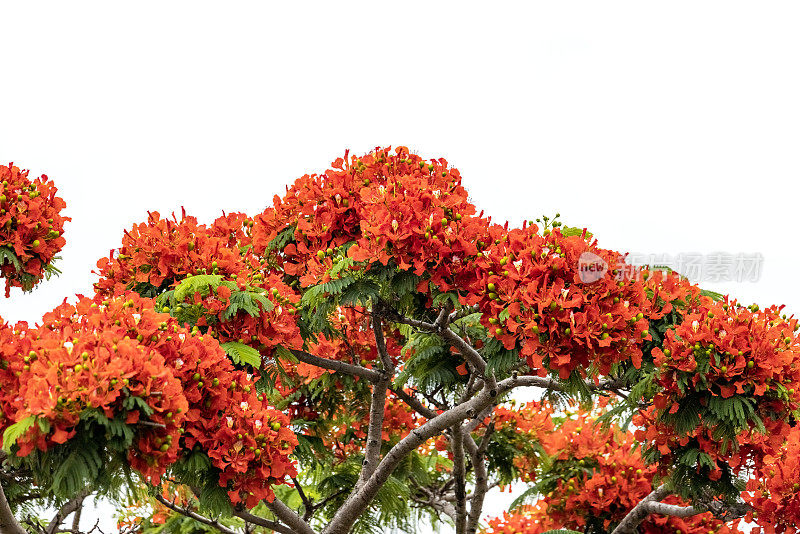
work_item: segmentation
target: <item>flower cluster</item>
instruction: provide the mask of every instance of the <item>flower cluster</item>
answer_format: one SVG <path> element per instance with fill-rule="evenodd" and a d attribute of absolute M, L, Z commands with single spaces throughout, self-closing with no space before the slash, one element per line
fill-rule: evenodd
<path fill-rule="evenodd" d="M 613 522 L 618 522 L 645 496 L 652 490 L 652 480 L 655 469 L 645 465 L 630 435 L 621 432 L 613 428 L 603 429 L 588 416 L 583 414 L 576 419 L 565 420 L 556 432 L 542 437 L 542 444 L 547 454 L 556 461 L 569 462 L 577 460 L 578 468 L 568 471 L 569 476 L 559 480 L 555 489 L 546 495 L 548 516 L 565 525 L 584 526 L 587 518 L 602 518 L 604 529 Z"/>
<path fill-rule="evenodd" d="M 410 153 L 406 147 L 380 148 L 362 157 L 338 158 L 329 170 L 320 175 L 306 175 L 297 180 L 283 198 L 275 197 L 274 206 L 255 218 L 253 242 L 256 252 L 266 255 L 280 232 L 293 227 L 293 241 L 280 248 L 276 258 L 288 275 L 301 277 L 304 287 L 326 281 L 326 271 L 330 268 L 334 251 L 345 243 L 356 242 L 348 251 L 350 257 L 359 262 L 387 264 L 391 260 L 402 269 L 413 269 L 417 274 L 428 273 L 432 282 L 442 288 L 465 287 L 464 277 L 471 277 L 469 265 L 477 252 L 475 242 L 485 231 L 488 221 L 476 215 L 474 206 L 469 202 L 458 171 L 449 167 L 444 159 L 426 161 Z"/>
<path fill-rule="evenodd" d="M 619 253 L 601 249 L 585 235 L 566 235 L 558 228 L 538 233 L 538 227 L 533 226 L 510 230 L 497 226 L 490 228 L 491 242 L 477 244 L 486 247 L 476 264 L 480 270 L 478 283 L 471 292 L 483 311 L 482 324 L 509 349 L 519 345 L 530 366 L 544 374 L 548 368 L 566 379 L 574 370 L 584 374 L 591 364 L 596 364 L 601 373 L 607 373 L 612 364 L 630 359 L 638 366 L 641 361 L 641 342 L 650 338 L 647 315 L 649 307 L 643 284 L 635 279 L 616 280 L 612 270 L 596 276 L 594 271 L 581 271 L 591 260 L 607 266 L 621 264 Z"/>
<path fill-rule="evenodd" d="M 190 295 L 182 302 L 175 302 L 174 312 L 179 318 L 184 307 L 195 306 L 202 315 L 196 320 L 195 325 L 199 327 L 210 327 L 207 331 L 221 342 L 236 341 L 255 347 L 263 356 L 271 357 L 276 347 L 301 348 L 303 343 L 297 322 L 296 311 L 300 298 L 299 294 L 287 285 L 277 275 L 271 274 L 249 281 L 239 276 L 235 281 L 226 281 L 215 287 L 207 287 Z M 174 311 L 166 306 L 161 311 Z"/>
<path fill-rule="evenodd" d="M 512 400 L 512 407 L 501 406 L 496 409 L 491 418 L 487 418 L 486 425 L 492 422 L 497 431 L 507 433 L 509 438 L 520 453 L 514 457 L 513 463 L 519 474 L 520 481 L 530 482 L 535 479 L 538 464 L 537 447 L 544 437 L 552 434 L 554 427 L 552 419 L 553 409 L 550 403 L 533 401 L 516 406 Z"/>
<path fill-rule="evenodd" d="M 538 534 L 554 529 L 564 528 L 578 530 L 607 531 L 624 518 L 630 510 L 652 491 L 656 469 L 645 464 L 632 435 L 612 426 L 606 429 L 601 428 L 590 415 L 583 413 L 576 417 L 567 419 L 554 431 L 542 433 L 539 438 L 554 470 L 560 474 L 555 484 L 535 505 L 523 507 L 515 512 L 491 520 L 485 532 L 493 534 Z M 649 516 L 639 527 L 640 532 L 654 534 L 681 532 L 685 534 L 698 534 L 710 532 L 733 532 L 708 512 L 688 518 Z M 669 504 L 688 505 L 672 495 L 664 501 Z"/>
<path fill-rule="evenodd" d="M 183 214 L 180 220 L 162 219 L 159 213 L 152 212 L 145 223 L 138 224 L 125 234 L 121 249 L 98 262 L 101 278 L 95 285 L 96 293 L 102 297 L 120 295 L 132 289 L 142 294 L 154 296 L 170 288 L 175 288 L 188 278 L 200 275 L 215 275 L 212 288 L 207 285 L 200 291 L 193 291 L 163 311 L 181 317 L 184 308 L 195 306 L 199 316 L 191 318 L 197 327 L 211 327 L 211 332 L 220 342 L 237 341 L 253 346 L 268 357 L 278 344 L 297 349 L 303 344 L 294 311 L 301 297 L 267 266 L 264 261 L 250 252 L 250 221 L 242 214 L 223 215 L 210 226 L 198 224 L 195 218 Z"/>
<path fill-rule="evenodd" d="M 640 274 L 645 283 L 647 292 L 651 305 L 648 315 L 649 320 L 656 321 L 673 312 L 684 312 L 687 308 L 692 309 L 700 303 L 701 289 L 686 278 L 672 271 L 654 270 L 643 269 Z"/>
<path fill-rule="evenodd" d="M 365 406 L 360 417 L 349 414 L 340 414 L 340 421 L 335 421 L 328 434 L 321 436 L 326 447 L 333 451 L 337 461 L 341 462 L 353 455 L 362 454 L 366 445 L 366 441 L 369 424 L 369 410 Z M 424 421 L 420 416 L 393 393 L 389 392 L 386 399 L 382 429 L 382 440 L 390 444 L 395 444 L 404 438 Z"/>
<path fill-rule="evenodd" d="M 558 522 L 548 517 L 544 510 L 542 510 L 543 503 L 541 501 L 534 506 L 525 506 L 513 512 L 504 511 L 502 516 L 493 518 L 488 521 L 487 528 L 482 531 L 483 534 L 539 534 L 550 531 L 557 530 L 560 526 Z"/>
<path fill-rule="evenodd" d="M 167 467 L 185 453 L 198 449 L 207 453 L 213 466 L 220 470 L 220 485 L 227 488 L 232 502 L 244 501 L 251 507 L 264 498 L 272 498 L 271 486 L 296 473 L 289 456 L 297 442 L 285 414 L 270 407 L 254 386 L 258 377 L 236 370 L 216 341 L 210 336 L 193 335 L 168 315 L 154 311 L 151 300 L 130 293 L 106 300 L 81 298 L 74 306 L 65 303 L 44 317 L 42 328 L 28 329 L 23 323 L 9 335 L 9 326 L 2 330 L 3 342 L 2 409 L 7 416 L 6 424 L 32 416 L 48 424 L 35 426 L 19 441 L 19 457 L 28 454 L 35 445 L 43 451 L 72 437 L 80 417 L 88 410 L 100 410 L 108 419 L 119 419 L 134 428 L 134 439 L 127 456 L 132 466 L 156 483 Z"/>
<path fill-rule="evenodd" d="M 745 498 L 754 509 L 746 519 L 755 522 L 759 525 L 751 532 L 755 534 L 797 534 L 800 523 L 800 427 L 794 427 L 788 434 L 788 438 L 779 452 L 765 456 L 758 470 L 758 477 L 749 481 Z"/>
<path fill-rule="evenodd" d="M 781 446 L 786 425 L 785 419 L 800 406 L 800 369 L 796 365 L 800 352 L 797 334 L 797 320 L 780 314 L 782 309 L 774 306 L 761 311 L 754 306 L 747 308 L 727 299 L 717 301 L 703 296 L 699 305 L 693 307 L 677 327 L 667 332 L 663 347 L 653 350 L 654 362 L 659 371 L 658 383 L 662 388 L 654 399 L 654 408 L 640 414 L 638 437 L 660 451 L 660 462 L 663 467 L 673 464 L 676 454 L 689 444 L 695 446 L 716 462 L 726 463 L 735 469 L 745 467 L 748 456 L 757 463 L 765 452 Z M 676 424 L 689 412 L 697 417 L 691 429 L 681 431 Z M 721 473 L 714 467 L 710 475 L 713 480 Z"/>
<path fill-rule="evenodd" d="M 256 272 L 261 266 L 258 260 L 243 254 L 240 248 L 249 245 L 248 232 L 249 222 L 241 213 L 221 217 L 210 227 L 198 223 L 196 219 L 183 213 L 181 220 L 161 218 L 159 212 L 151 212 L 146 222 L 137 224 L 124 234 L 122 246 L 108 257 L 100 259 L 97 263 L 100 279 L 95 285 L 96 293 L 106 296 L 118 295 L 132 289 L 139 289 L 141 283 L 159 289 L 167 288 L 186 277 L 198 274 L 219 274 L 229 277 L 247 273 L 249 279 L 262 278 Z"/>
<path fill-rule="evenodd" d="M 210 336 L 193 336 L 173 318 L 152 309 L 151 301 L 129 293 L 126 297 L 103 301 L 103 329 L 119 321 L 126 334 L 159 351 L 183 385 L 183 392 L 189 404 L 182 441 L 183 448 L 190 451 L 197 445 L 208 454 L 214 466 L 221 470 L 220 485 L 229 488 L 229 495 L 233 503 L 244 501 L 250 508 L 263 498 L 272 499 L 271 485 L 281 482 L 295 471 L 289 456 L 297 442 L 285 414 L 270 407 L 265 398 L 256 391 L 255 384 L 257 377 L 235 369 L 216 341 Z M 126 306 L 134 312 L 125 313 Z"/>
<path fill-rule="evenodd" d="M 8 166 L 0 165 L 0 257 L 0 274 L 6 281 L 6 297 L 9 297 L 11 287 L 20 287 L 28 291 L 48 273 L 57 254 L 66 244 L 62 236 L 64 223 L 70 219 L 59 214 L 66 205 L 60 197 L 56 196 L 57 189 L 54 183 L 45 175 L 32 180 L 27 177 L 30 173 L 10 164 Z"/>
<path fill-rule="evenodd" d="M 45 451 L 73 437 L 80 421 L 87 411 L 98 411 L 109 420 L 117 419 L 132 427 L 136 442 L 129 455 L 129 461 L 147 477 L 157 479 L 178 456 L 177 438 L 189 407 L 180 381 L 167 367 L 164 357 L 158 351 L 110 329 L 98 329 L 74 316 L 76 309 L 65 303 L 44 317 L 46 327 L 30 329 L 22 322 L 12 331 L 6 327 L 2 358 L 6 372 L 1 389 L 0 404 L 7 415 L 6 425 L 33 418 L 38 422 L 17 441 L 17 456 L 25 457 L 35 448 Z"/>

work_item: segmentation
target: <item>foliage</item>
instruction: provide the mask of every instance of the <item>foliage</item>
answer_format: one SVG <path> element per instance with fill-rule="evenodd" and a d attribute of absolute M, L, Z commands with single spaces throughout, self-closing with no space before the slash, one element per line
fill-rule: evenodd
<path fill-rule="evenodd" d="M 313 530 L 343 532 L 416 531 L 422 523 L 455 522 L 459 534 L 477 529 L 486 488 L 523 482 L 527 487 L 508 511 L 481 526 L 486 533 L 609 533 L 655 488 L 664 487 L 663 504 L 695 508 L 689 518 L 651 514 L 638 525 L 639 533 L 739 532 L 742 516 L 766 532 L 796 532 L 800 520 L 797 417 L 800 407 L 798 322 L 779 307 L 743 307 L 730 297 L 703 290 L 672 271 L 632 267 L 621 252 L 604 249 L 587 229 L 563 226 L 559 214 L 511 227 L 494 223 L 473 205 L 457 171 L 443 159 L 425 160 L 399 146 L 337 159 L 325 173 L 302 176 L 258 215 L 229 213 L 205 225 L 185 213 L 165 218 L 155 211 L 124 233 L 120 247 L 98 261 L 94 294 L 57 307 L 37 325 L 0 323 L 0 427 L 6 459 L 2 481 L 13 509 L 23 510 L 28 495 L 38 493 L 46 504 L 57 504 L 84 487 L 118 503 L 122 525 L 145 532 L 206 532 L 218 525 L 241 531 L 247 512 L 287 526 L 273 504 L 277 498 Z M 26 288 L 56 270 L 51 263 L 63 245 L 63 203 L 46 177 L 28 183 L 27 174 L 12 166 L 0 168 L 5 181 L 0 218 L 0 264 L 8 287 Z M 517 405 L 509 395 L 519 384 L 540 386 L 538 400 Z"/>

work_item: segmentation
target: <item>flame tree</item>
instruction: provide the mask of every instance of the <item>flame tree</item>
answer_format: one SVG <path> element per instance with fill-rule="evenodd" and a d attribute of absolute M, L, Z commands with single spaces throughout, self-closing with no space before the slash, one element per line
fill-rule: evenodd
<path fill-rule="evenodd" d="M 800 438 L 795 423 L 800 400 L 797 322 L 779 307 L 744 306 L 729 297 L 701 290 L 676 273 L 635 268 L 620 253 L 601 248 L 590 232 L 545 217 L 517 228 L 494 223 L 471 203 L 458 171 L 442 159 L 424 159 L 400 147 L 337 159 L 325 173 L 302 176 L 259 215 L 227 214 L 206 225 L 187 215 L 164 217 L 155 212 L 123 233 L 121 246 L 97 262 L 95 294 L 66 300 L 35 325 L 0 323 L 0 487 L 0 532 L 79 532 L 83 501 L 96 494 L 119 506 L 119 529 L 128 532 L 257 532 L 345 534 L 391 527 L 412 532 L 421 524 L 450 522 L 458 533 L 539 533 L 559 528 L 590 533 L 727 533 L 755 522 L 757 532 L 795 532 L 800 515 Z M 63 245 L 64 205 L 46 176 L 32 181 L 15 166 L 1 167 L 0 259 L 7 288 L 29 289 L 54 269 L 53 260 Z M 527 487 L 508 511 L 483 523 L 486 492 L 517 482 Z M 510 393 L 522 387 L 538 389 L 537 401 L 516 405 Z M 56 514 L 42 519 L 42 505 Z"/>

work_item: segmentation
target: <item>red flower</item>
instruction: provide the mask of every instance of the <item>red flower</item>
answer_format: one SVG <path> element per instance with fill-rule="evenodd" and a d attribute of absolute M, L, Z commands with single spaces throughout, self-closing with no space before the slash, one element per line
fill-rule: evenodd
<path fill-rule="evenodd" d="M 6 166 L 0 165 L 0 249 L 0 275 L 6 279 L 6 297 L 10 296 L 10 287 L 18 287 L 29 290 L 46 275 L 56 255 L 64 247 L 63 226 L 70 218 L 61 216 L 60 212 L 66 205 L 62 199 L 56 196 L 57 189 L 45 174 L 34 180 L 28 179 L 28 173 L 10 164 Z"/>

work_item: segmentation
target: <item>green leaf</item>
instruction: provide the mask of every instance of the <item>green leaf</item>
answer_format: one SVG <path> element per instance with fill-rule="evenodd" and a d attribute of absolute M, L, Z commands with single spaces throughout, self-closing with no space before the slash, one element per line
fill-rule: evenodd
<path fill-rule="evenodd" d="M 294 239 L 295 225 L 291 225 L 279 232 L 275 238 L 267 245 L 267 250 L 272 251 L 281 250 L 287 245 Z"/>
<path fill-rule="evenodd" d="M 216 289 L 222 282 L 222 275 L 209 275 L 205 274 L 188 277 L 181 282 L 176 288 L 174 294 L 175 301 L 181 302 L 185 301 L 186 297 L 193 296 L 197 291 L 203 296 L 207 296 L 211 289 Z"/>
<path fill-rule="evenodd" d="M 563 226 L 565 227 L 561 227 L 561 234 L 566 237 L 575 236 L 581 236 L 584 230 L 583 228 L 569 227 Z M 591 238 L 593 234 L 587 230 L 586 237 Z"/>
<path fill-rule="evenodd" d="M 54 492 L 59 495 L 74 495 L 86 488 L 87 483 L 93 482 L 97 477 L 103 462 L 98 453 L 93 447 L 74 447 L 71 452 L 58 466 L 53 474 L 52 484 Z"/>
<path fill-rule="evenodd" d="M 139 410 L 144 416 L 149 417 L 154 412 L 153 408 L 142 398 L 134 396 L 127 396 L 123 401 L 123 407 L 127 410 L 131 411 L 134 410 Z"/>
<path fill-rule="evenodd" d="M 3 246 L 5 247 L 0 247 L 0 266 L 1 266 L 8 262 L 12 264 L 14 268 L 18 272 L 22 270 L 22 264 L 16 255 L 10 247 Z"/>
<path fill-rule="evenodd" d="M 701 296 L 706 296 L 712 298 L 712 300 L 717 301 L 721 301 L 724 297 L 724 295 L 720 293 L 708 290 L 701 290 L 701 293 L 700 291 Z"/>
<path fill-rule="evenodd" d="M 36 420 L 36 416 L 29 416 L 13 424 L 6 429 L 3 434 L 3 450 L 7 453 L 11 453 L 11 448 L 19 438 L 23 436 L 34 424 Z"/>
<path fill-rule="evenodd" d="M 261 356 L 259 352 L 251 347 L 242 343 L 236 342 L 226 342 L 219 345 L 236 365 L 247 364 L 255 368 L 261 368 Z"/>
<path fill-rule="evenodd" d="M 36 421 L 40 430 L 43 434 L 48 434 L 51 428 L 51 424 L 50 423 L 47 419 L 42 419 L 40 418 L 36 420 Z"/>
<path fill-rule="evenodd" d="M 274 308 L 274 304 L 262 294 L 251 290 L 235 291 L 231 293 L 229 306 L 223 312 L 220 316 L 221 320 L 227 321 L 234 317 L 241 311 L 245 312 L 252 317 L 256 317 L 262 313 L 270 311 Z"/>
<path fill-rule="evenodd" d="M 210 476 L 200 493 L 199 500 L 201 509 L 208 510 L 214 515 L 231 515 L 232 511 L 231 504 L 226 489 L 220 486 L 217 482 L 210 479 Z"/>

